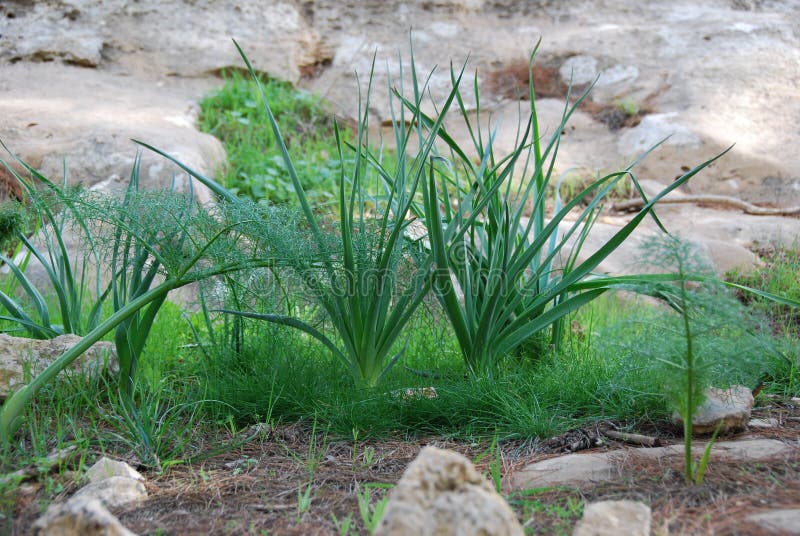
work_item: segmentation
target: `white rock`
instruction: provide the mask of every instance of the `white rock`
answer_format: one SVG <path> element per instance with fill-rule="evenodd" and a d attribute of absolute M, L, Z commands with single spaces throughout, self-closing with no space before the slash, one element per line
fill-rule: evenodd
<path fill-rule="evenodd" d="M 54 360 L 82 339 L 76 335 L 64 335 L 48 340 L 40 340 L 17 337 L 13 337 L 6 334 L 0 334 L 0 398 L 5 398 L 15 387 L 26 381 L 24 375 L 29 366 L 32 375 L 41 371 Z M 74 361 L 72 367 L 77 370 L 82 367 L 86 369 L 91 368 L 99 371 L 103 367 L 107 367 L 113 374 L 119 370 L 113 343 L 102 341 L 95 344 L 80 357 Z"/>
<path fill-rule="evenodd" d="M 750 522 L 757 524 L 759 528 L 763 533 L 768 534 L 795 535 L 800 534 L 800 507 L 793 509 L 781 509 L 755 514 L 748 515 L 745 519 Z"/>
<path fill-rule="evenodd" d="M 792 398 L 791 398 L 789 404 L 797 408 L 800 408 L 800 397 L 794 397 Z"/>
<path fill-rule="evenodd" d="M 594 57 L 587 55 L 576 55 L 566 60 L 559 69 L 559 73 L 563 82 L 566 84 L 572 83 L 575 87 L 593 82 L 598 73 L 598 62 Z"/>
<path fill-rule="evenodd" d="M 692 420 L 693 424 L 693 434 L 706 434 L 713 433 L 721 425 L 720 431 L 721 435 L 729 431 L 746 428 L 754 401 L 751 390 L 745 386 L 737 385 L 727 389 L 710 388 L 706 390 L 706 399 L 700 407 L 695 410 Z M 676 424 L 681 425 L 682 421 L 681 416 L 676 413 L 673 417 Z"/>
<path fill-rule="evenodd" d="M 137 471 L 128 464 L 124 462 L 111 459 L 104 456 L 99 459 L 93 466 L 88 469 L 86 476 L 90 483 L 94 483 L 112 477 L 124 477 L 136 480 L 143 481 L 144 477 Z"/>
<path fill-rule="evenodd" d="M 634 82 L 639 75 L 639 71 L 635 66 L 618 64 L 603 70 L 597 83 L 597 87 L 604 87 L 618 84 Z"/>
<path fill-rule="evenodd" d="M 33 534 L 39 536 L 135 536 L 135 534 L 123 526 L 117 518 L 111 514 L 105 506 L 97 498 L 89 496 L 75 497 L 65 503 L 52 504 L 47 510 L 33 525 Z"/>
<path fill-rule="evenodd" d="M 687 127 L 677 122 L 675 113 L 662 113 L 660 114 L 651 114 L 643 117 L 639 125 L 624 132 L 618 140 L 618 149 L 621 155 L 632 155 L 640 153 L 649 149 L 658 143 L 665 140 L 665 145 L 671 145 L 691 147 L 696 147 L 700 145 L 701 141 L 699 136 Z"/>
<path fill-rule="evenodd" d="M 601 501 L 588 504 L 584 507 L 584 512 L 574 531 L 572 536 L 649 536 L 651 525 L 651 511 L 650 507 L 638 501 L 622 500 L 618 501 Z"/>
<path fill-rule="evenodd" d="M 377 536 L 434 536 L 522 535 L 523 531 L 512 510 L 484 477 L 480 475 L 470 461 L 460 454 L 426 446 L 408 467 L 395 488 L 391 491 L 384 515 L 374 533 Z"/>
<path fill-rule="evenodd" d="M 143 483 L 136 479 L 120 476 L 113 476 L 88 484 L 76 492 L 73 497 L 92 497 L 101 501 L 107 508 L 111 508 L 138 503 L 144 501 L 147 497 L 147 493 Z"/>

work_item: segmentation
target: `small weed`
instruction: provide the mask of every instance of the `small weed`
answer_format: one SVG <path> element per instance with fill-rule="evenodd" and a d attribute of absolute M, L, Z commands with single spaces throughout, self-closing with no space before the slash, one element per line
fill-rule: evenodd
<path fill-rule="evenodd" d="M 381 498 L 375 500 L 370 491 L 376 489 L 387 490 L 391 488 L 392 484 L 371 483 L 364 485 L 362 490 L 357 491 L 357 497 L 360 515 L 365 528 L 370 534 L 373 533 L 383 516 L 388 500 L 388 494 L 384 494 Z"/>
<path fill-rule="evenodd" d="M 310 509 L 313 497 L 312 498 L 313 486 L 313 482 L 309 482 L 305 487 L 299 487 L 297 493 L 297 510 L 299 515 L 301 516 L 306 513 Z"/>
<path fill-rule="evenodd" d="M 335 514 L 331 513 L 331 519 L 337 532 L 340 536 L 349 536 L 353 533 L 355 533 L 355 524 L 353 521 L 351 513 L 347 515 L 340 520 Z"/>

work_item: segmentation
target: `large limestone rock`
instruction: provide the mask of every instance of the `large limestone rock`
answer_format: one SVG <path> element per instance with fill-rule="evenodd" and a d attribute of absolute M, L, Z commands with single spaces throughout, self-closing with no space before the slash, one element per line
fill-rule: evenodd
<path fill-rule="evenodd" d="M 649 536 L 651 525 L 651 511 L 650 507 L 638 501 L 621 500 L 619 501 L 601 501 L 588 504 L 584 507 L 584 512 L 574 531 L 572 536 L 616 536 L 620 535 L 633 536 Z"/>
<path fill-rule="evenodd" d="M 42 340 L 14 337 L 4 334 L 0 334 L 0 398 L 5 398 L 17 386 L 25 381 L 25 373 L 29 371 L 32 376 L 42 370 L 54 360 L 80 341 L 81 337 L 72 334 L 64 335 L 48 340 Z M 102 341 L 93 345 L 80 357 L 73 362 L 73 368 L 91 368 L 97 370 L 107 367 L 113 373 L 118 372 L 118 364 L 116 360 L 116 353 L 112 342 Z"/>
<path fill-rule="evenodd" d="M 118 519 L 110 513 L 100 500 L 88 494 L 69 501 L 51 506 L 42 517 L 33 524 L 33 534 L 39 536 L 135 536 L 135 534 L 122 525 Z"/>
<path fill-rule="evenodd" d="M 706 400 L 695 410 L 692 420 L 694 434 L 711 434 L 720 426 L 720 434 L 745 428 L 749 420 L 754 401 L 751 390 L 744 386 L 737 385 L 727 389 L 710 388 L 706 390 Z M 677 425 L 682 425 L 682 420 L 680 415 L 676 413 L 673 418 Z"/>
<path fill-rule="evenodd" d="M 117 191 L 126 187 L 138 148 L 130 139 L 142 140 L 172 155 L 203 174 L 212 175 L 225 160 L 225 152 L 218 140 L 197 130 L 195 125 L 199 109 L 196 102 L 215 85 L 213 81 L 184 81 L 171 79 L 158 83 L 115 73 L 90 71 L 57 64 L 18 63 L 0 68 L 0 114 L 4 119 L 0 126 L 0 138 L 15 154 L 56 183 L 63 181 L 65 165 L 67 181 L 71 184 L 81 184 L 105 191 Z M 188 191 L 188 176 L 161 156 L 143 149 L 140 171 L 141 186 L 152 189 L 171 188 L 174 179 L 178 191 Z M 209 195 L 199 185 L 195 191 L 201 201 L 208 201 Z M 3 151 L 0 158 L 13 163 L 11 156 Z"/>
<path fill-rule="evenodd" d="M 123 476 L 113 476 L 94 482 L 89 483 L 78 491 L 73 497 L 90 496 L 99 500 L 108 508 L 114 508 L 144 501 L 147 497 L 147 493 L 143 483 L 139 480 Z"/>
<path fill-rule="evenodd" d="M 407 469 L 395 489 L 391 491 L 384 515 L 374 533 L 377 536 L 421 536 L 522 535 L 523 531 L 512 510 L 484 477 L 479 474 L 469 460 L 459 454 L 433 447 L 425 447 Z"/>

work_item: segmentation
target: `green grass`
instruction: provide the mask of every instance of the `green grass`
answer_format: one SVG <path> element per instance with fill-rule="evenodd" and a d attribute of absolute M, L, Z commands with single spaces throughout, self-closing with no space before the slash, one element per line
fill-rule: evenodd
<path fill-rule="evenodd" d="M 778 349 L 777 357 L 773 358 L 772 372 L 764 377 L 766 391 L 787 396 L 800 396 L 800 310 L 749 294 L 742 294 L 738 297 L 750 308 L 763 314 L 768 318 Z M 800 300 L 800 247 L 795 245 L 765 249 L 760 252 L 764 264 L 749 274 L 734 273 L 728 274 L 728 279 L 736 283 L 749 286 L 796 300 Z"/>
<path fill-rule="evenodd" d="M 233 71 L 225 76 L 225 84 L 222 89 L 202 101 L 199 125 L 202 130 L 219 138 L 224 144 L 227 154 L 227 167 L 220 182 L 233 191 L 258 201 L 263 200 L 278 203 L 296 203 L 296 195 L 278 145 L 269 124 L 265 121 L 255 82 Z M 282 131 L 288 148 L 296 157 L 294 163 L 303 186 L 312 202 L 316 205 L 335 202 L 339 166 L 337 146 L 333 133 L 333 115 L 320 98 L 307 92 L 295 89 L 289 82 L 261 78 L 265 93 Z M 353 136 L 343 128 L 342 135 L 348 142 Z"/>
<path fill-rule="evenodd" d="M 282 327 L 250 324 L 244 350 L 238 355 L 223 353 L 202 361 L 197 376 L 203 378 L 202 392 L 209 399 L 218 401 L 208 406 L 213 420 L 224 421 L 230 416 L 243 423 L 258 421 L 268 414 L 280 422 L 311 421 L 345 439 L 358 429 L 360 436 L 418 435 L 434 434 L 462 438 L 489 437 L 496 433 L 502 438 L 552 435 L 597 418 L 632 420 L 667 416 L 667 409 L 651 374 L 629 366 L 623 354 L 611 357 L 596 350 L 590 337 L 572 341 L 561 354 L 550 354 L 538 364 L 524 359 L 507 361 L 501 375 L 493 380 L 470 381 L 455 338 L 440 318 L 441 311 L 420 312 L 409 330 L 404 366 L 395 367 L 377 389 L 357 388 L 344 367 L 330 357 L 323 347 L 307 336 Z M 435 387 L 437 396 L 434 400 L 418 396 L 402 397 L 405 390 Z"/>

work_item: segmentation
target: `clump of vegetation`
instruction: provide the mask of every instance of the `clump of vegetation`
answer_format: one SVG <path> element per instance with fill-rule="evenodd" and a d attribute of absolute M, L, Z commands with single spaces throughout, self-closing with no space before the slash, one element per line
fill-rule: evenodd
<path fill-rule="evenodd" d="M 18 244 L 18 235 L 22 232 L 25 227 L 26 216 L 24 208 L 20 203 L 14 200 L 0 202 L 0 252 L 6 252 L 10 249 L 15 248 Z"/>
<path fill-rule="evenodd" d="M 655 237 L 643 250 L 641 263 L 672 271 L 678 276 L 674 282 L 659 283 L 650 293 L 664 302 L 670 308 L 665 310 L 652 309 L 626 321 L 625 330 L 637 338 L 633 345 L 630 336 L 621 338 L 629 345 L 625 350 L 635 365 L 649 370 L 668 403 L 681 417 L 683 424 L 685 455 L 685 480 L 697 484 L 702 484 L 713 437 L 699 463 L 692 462 L 693 415 L 704 400 L 706 388 L 713 386 L 723 387 L 739 383 L 755 387 L 763 373 L 774 368 L 778 352 L 769 335 L 764 333 L 761 318 L 744 308 L 736 299 L 733 293 L 713 277 L 713 272 L 698 255 L 692 243 L 669 235 Z"/>
<path fill-rule="evenodd" d="M 797 365 L 787 373 L 787 351 L 765 339 L 761 326 L 723 291 L 715 278 L 697 266 L 683 244 L 666 235 L 650 257 L 665 273 L 610 277 L 594 271 L 647 218 L 656 218 L 655 203 L 715 160 L 700 164 L 644 203 L 644 208 L 585 260 L 579 253 L 607 198 L 623 187 L 645 198 L 634 173 L 638 158 L 624 169 L 576 185 L 566 200 L 554 170 L 562 128 L 544 139 L 537 120 L 534 83 L 529 84 L 529 108 L 510 155 L 495 154 L 493 126 L 472 120 L 459 88 L 463 70 L 451 70 L 453 86 L 433 118 L 422 111 L 428 87 L 411 60 L 409 95 L 392 86 L 392 154 L 375 149 L 369 142 L 369 91 L 359 97 L 359 122 L 353 132 L 327 117 L 317 100 L 294 96 L 288 86 L 254 77 L 249 83 L 235 75 L 221 92 L 204 103 L 204 122 L 228 143 L 232 169 L 222 185 L 153 147 L 140 144 L 166 157 L 216 194 L 216 204 L 200 208 L 190 193 L 138 191 L 138 164 L 125 194 L 117 198 L 60 188 L 30 168 L 19 179 L 43 203 L 34 214 L 50 238 L 45 252 L 19 232 L 24 248 L 49 268 L 57 299 L 49 301 L 17 265 L 10 278 L 22 291 L 4 301 L 5 322 L 44 338 L 68 329 L 84 335 L 82 341 L 9 397 L 0 411 L 0 462 L 5 469 L 72 440 L 102 450 L 134 452 L 144 464 L 160 469 L 215 452 L 202 441 L 241 440 L 243 425 L 305 422 L 313 430 L 308 448 L 309 470 L 297 491 L 297 514 L 302 518 L 315 506 L 316 470 L 325 452 L 316 448 L 315 434 L 363 441 L 375 436 L 446 436 L 472 442 L 490 437 L 488 473 L 499 489 L 503 440 L 550 436 L 600 419 L 630 423 L 665 419 L 675 407 L 688 423 L 706 384 L 751 383 L 766 373 L 787 390 L 797 388 Z M 97 380 L 65 369 L 91 343 L 113 336 L 122 373 Z M 96 266 L 107 270 L 109 286 L 84 294 L 85 261 L 72 266 L 62 233 L 78 229 Z M 171 291 L 197 282 L 199 313 L 186 313 L 167 301 Z M 461 116 L 472 136 L 469 148 L 458 145 L 444 127 L 447 114 Z M 621 288 L 662 299 L 671 309 L 621 302 L 610 292 Z M 792 290 L 757 281 L 763 291 L 727 284 L 789 307 L 797 305 L 797 296 L 776 301 L 775 291 L 792 295 Z M 366 490 L 360 499 L 363 526 L 375 525 L 380 511 Z M 376 454 L 365 444 L 358 464 L 354 445 L 350 466 L 369 465 Z M 571 502 L 557 513 L 571 520 L 580 514 L 580 502 Z M 698 482 L 704 470 L 687 457 L 687 476 Z M 566 103 L 561 128 L 587 95 Z M 540 511 L 536 494 L 524 499 L 526 510 Z M 353 517 L 335 517 L 334 524 L 349 531 Z"/>
<path fill-rule="evenodd" d="M 340 162 L 333 127 L 332 115 L 321 99 L 313 94 L 293 88 L 290 83 L 265 77 L 249 78 L 234 71 L 224 75 L 225 85 L 217 92 L 202 101 L 199 125 L 202 130 L 215 136 L 223 142 L 228 156 L 227 166 L 219 181 L 234 193 L 273 203 L 297 203 L 296 192 L 277 140 L 270 125 L 263 120 L 263 111 L 258 88 L 260 86 L 276 117 L 286 145 L 294 155 L 302 155 L 293 160 L 293 166 L 311 202 L 316 205 L 328 203 L 335 204 Z M 349 129 L 340 129 L 340 135 L 345 143 L 352 139 Z"/>

